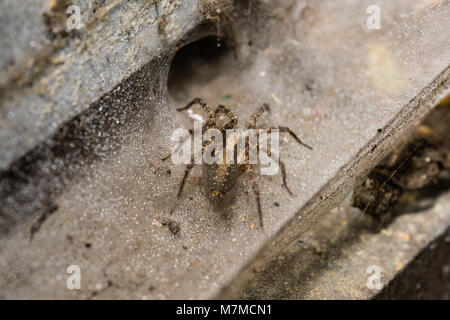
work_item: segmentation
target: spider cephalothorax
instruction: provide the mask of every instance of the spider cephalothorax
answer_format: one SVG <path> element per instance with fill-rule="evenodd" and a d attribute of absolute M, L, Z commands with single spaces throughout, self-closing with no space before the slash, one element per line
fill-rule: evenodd
<path fill-rule="evenodd" d="M 224 153 L 222 163 L 206 164 L 202 164 L 202 171 L 208 193 L 212 200 L 221 199 L 225 193 L 229 191 L 235 184 L 239 176 L 244 172 L 248 172 L 250 176 L 253 190 L 256 199 L 259 218 L 261 228 L 263 228 L 262 212 L 261 208 L 259 188 L 254 175 L 253 165 L 249 160 L 249 146 L 247 142 L 245 146 L 245 159 L 244 163 L 239 163 L 227 164 Z M 208 116 L 208 119 L 202 128 L 202 134 L 208 129 L 219 129 L 222 133 L 223 141 L 223 145 L 227 147 L 226 134 L 226 130 L 233 129 L 236 127 L 238 120 L 236 114 L 227 107 L 220 105 L 214 110 L 201 98 L 195 98 L 183 108 L 177 109 L 177 111 L 183 111 L 188 109 L 195 105 L 199 105 Z M 280 127 L 256 128 L 256 123 L 258 119 L 265 111 L 269 111 L 269 105 L 263 104 L 260 108 L 251 115 L 247 129 L 254 129 L 258 132 L 264 131 L 269 133 L 273 130 L 278 130 L 291 136 L 300 144 L 312 150 L 312 148 L 303 142 L 287 127 Z M 177 194 L 177 200 L 181 199 L 185 183 L 194 164 L 188 164 L 186 169 Z M 279 161 L 282 177 L 282 185 L 292 196 L 292 193 L 286 183 L 286 176 L 285 165 L 280 159 Z M 229 119 L 222 127 L 217 126 L 216 115 L 223 114 Z M 203 150 L 206 148 L 211 141 L 207 141 L 203 143 Z M 167 156 L 162 160 L 166 160 L 171 156 Z M 192 128 L 189 132 L 193 134 Z"/>

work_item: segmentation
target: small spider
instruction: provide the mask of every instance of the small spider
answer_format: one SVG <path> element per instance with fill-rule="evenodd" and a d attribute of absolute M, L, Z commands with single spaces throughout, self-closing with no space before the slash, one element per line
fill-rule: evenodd
<path fill-rule="evenodd" d="M 249 160 L 249 147 L 246 142 L 245 149 L 245 163 L 241 164 L 228 164 L 224 160 L 222 164 L 203 164 L 202 169 L 203 177 L 206 183 L 206 187 L 211 200 L 220 200 L 226 192 L 228 192 L 235 184 L 239 176 L 245 172 L 249 173 L 253 191 L 256 199 L 260 226 L 263 230 L 263 222 L 261 205 L 260 200 L 260 190 L 255 178 L 253 167 Z M 208 129 L 217 129 L 222 132 L 223 140 L 223 145 L 226 146 L 226 130 L 235 128 L 238 121 L 236 114 L 226 106 L 220 105 L 214 111 L 202 98 L 195 98 L 184 107 L 176 110 L 183 111 L 190 109 L 193 105 L 199 105 L 202 109 L 208 115 L 208 119 L 202 129 L 202 134 Z M 292 137 L 300 144 L 311 150 L 313 148 L 304 143 L 287 127 L 278 126 L 280 127 L 256 128 L 256 123 L 265 111 L 270 111 L 268 104 L 264 104 L 251 115 L 247 128 L 266 131 L 268 134 L 273 130 L 289 134 Z M 181 199 L 185 183 L 194 164 L 189 164 L 187 166 L 177 194 L 177 202 Z M 284 163 L 279 159 L 282 177 L 282 185 L 290 195 L 293 195 L 286 182 L 286 172 Z M 219 113 L 228 117 L 228 122 L 219 128 L 216 123 L 216 117 Z M 161 160 L 166 161 L 170 155 Z M 171 212 L 172 214 L 176 206 L 176 203 Z M 195 131 L 189 130 L 192 135 Z M 203 145 L 203 150 L 208 142 Z M 236 151 L 236 143 L 234 147 Z M 269 156 L 271 151 L 268 151 Z"/>

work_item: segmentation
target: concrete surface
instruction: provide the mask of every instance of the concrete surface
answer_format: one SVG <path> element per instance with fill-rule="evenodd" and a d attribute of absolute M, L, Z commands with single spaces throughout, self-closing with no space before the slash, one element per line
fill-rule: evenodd
<path fill-rule="evenodd" d="M 357 181 L 418 121 L 449 91 L 449 38 L 447 33 L 450 8 L 447 2 L 405 1 L 378 1 L 382 11 L 382 30 L 370 31 L 365 28 L 367 1 L 240 1 L 235 3 L 207 1 L 160 1 L 158 7 L 168 11 L 155 19 L 156 9 L 150 2 L 105 2 L 104 9 L 86 30 L 62 40 L 63 45 L 52 44 L 50 64 L 45 64 L 44 72 L 23 85 L 20 81 L 3 91 L 0 109 L 1 183 L 0 295 L 4 298 L 127 298 L 160 299 L 234 297 L 285 247 L 292 243 L 349 195 Z M 202 96 L 212 104 L 225 103 L 236 111 L 242 126 L 259 103 L 270 102 L 272 112 L 261 121 L 261 125 L 287 125 L 315 149 L 311 152 L 286 140 L 281 143 L 281 156 L 287 167 L 289 184 L 296 196 L 290 197 L 281 186 L 280 176 L 259 179 L 266 230 L 262 232 L 257 226 L 256 206 L 247 177 L 243 176 L 222 207 L 214 209 L 196 178 L 200 175 L 197 168 L 188 184 L 182 201 L 173 215 L 169 215 L 184 168 L 160 160 L 170 149 L 169 138 L 174 128 L 192 125 L 188 116 L 173 110 L 195 96 Z M 230 50 L 220 50 L 218 59 L 198 53 L 187 59 L 193 65 L 194 75 L 178 77 L 167 89 L 167 79 L 172 58 L 182 45 L 201 36 L 220 33 Z M 66 267 L 73 264 L 81 266 L 82 290 L 67 290 L 66 285 Z M 165 225 L 167 219 L 179 224 L 180 232 L 175 237 Z M 30 240 L 30 231 L 47 211 L 47 218 Z"/>
<path fill-rule="evenodd" d="M 440 196 L 430 209 L 417 212 L 411 211 L 402 212 L 395 220 L 376 232 L 373 221 L 355 208 L 341 207 L 336 209 L 295 243 L 285 250 L 250 282 L 238 298 L 245 299 L 432 299 L 450 299 L 450 193 Z M 367 283 L 374 274 L 370 266 L 377 266 L 380 271 L 380 283 L 382 290 L 368 287 Z"/>
<path fill-rule="evenodd" d="M 366 207 L 362 210 L 351 206 L 356 195 L 357 190 L 294 243 L 280 251 L 277 257 L 255 276 L 239 294 L 239 299 L 437 299 L 450 299 L 450 171 L 444 167 L 434 182 L 412 189 L 403 189 L 403 194 L 396 205 L 386 212 L 370 212 Z M 423 135 L 425 127 L 431 129 L 427 133 L 428 141 L 434 140 L 435 150 L 450 157 L 450 102 L 447 98 L 435 108 L 431 114 L 414 132 L 413 138 L 406 139 L 405 143 L 417 142 L 417 136 Z M 402 180 L 416 179 L 421 168 L 413 165 L 420 155 L 416 146 L 407 157 L 398 159 L 393 180 L 397 181 L 401 178 L 399 172 L 405 167 L 409 167 L 408 174 Z M 374 287 L 374 278 L 378 275 L 379 287 Z M 396 155 L 395 151 L 388 159 Z M 430 157 L 430 152 L 423 157 Z M 383 168 L 379 163 L 376 168 Z"/>

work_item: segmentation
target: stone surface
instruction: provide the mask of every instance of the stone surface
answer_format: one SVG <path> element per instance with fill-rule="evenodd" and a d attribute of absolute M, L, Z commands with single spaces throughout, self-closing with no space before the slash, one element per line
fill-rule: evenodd
<path fill-rule="evenodd" d="M 450 8 L 447 2 L 401 1 L 378 1 L 382 11 L 382 30 L 366 30 L 368 1 L 239 1 L 235 3 L 207 1 L 159 1 L 158 16 L 152 2 L 106 1 L 85 29 L 66 38 L 53 40 L 42 72 L 22 83 L 2 80 L 2 103 L 0 107 L 1 186 L 0 295 L 5 298 L 205 298 L 235 296 L 261 268 L 347 197 L 355 184 L 388 150 L 448 92 L 450 52 L 448 33 Z M 212 104 L 223 103 L 234 109 L 242 126 L 260 103 L 270 103 L 272 112 L 262 119 L 260 125 L 287 125 L 315 150 L 310 151 L 286 139 L 281 142 L 281 156 L 287 167 L 289 184 L 295 195 L 290 197 L 282 187 L 280 175 L 259 178 L 266 231 L 259 230 L 256 208 L 248 177 L 244 175 L 220 208 L 212 206 L 197 178 L 200 172 L 196 169 L 174 214 L 169 214 L 185 168 L 160 161 L 170 150 L 170 136 L 174 128 L 192 126 L 191 118 L 174 110 L 196 96 L 202 96 Z M 212 58 L 197 50 L 189 56 L 180 47 L 207 34 L 222 35 L 228 48 Z M 66 288 L 66 268 L 73 264 L 81 266 L 82 289 L 73 291 Z M 173 71 L 176 77 L 167 83 L 172 57 L 176 52 L 191 65 L 191 71 L 180 77 L 190 66 Z M 167 227 L 167 219 L 179 224 L 180 232 L 174 236 Z M 31 238 L 30 231 L 44 214 L 47 218 Z M 1 70 L 1 79 L 8 75 Z"/>

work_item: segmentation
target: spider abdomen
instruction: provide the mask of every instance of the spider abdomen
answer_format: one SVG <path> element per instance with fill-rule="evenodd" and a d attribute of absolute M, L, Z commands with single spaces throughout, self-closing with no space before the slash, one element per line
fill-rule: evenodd
<path fill-rule="evenodd" d="M 203 176 L 206 182 L 207 189 L 210 194 L 211 198 L 215 199 L 219 199 L 229 190 L 234 186 L 238 178 L 239 174 L 239 166 L 236 164 L 214 164 L 210 165 L 203 165 L 202 170 Z"/>

